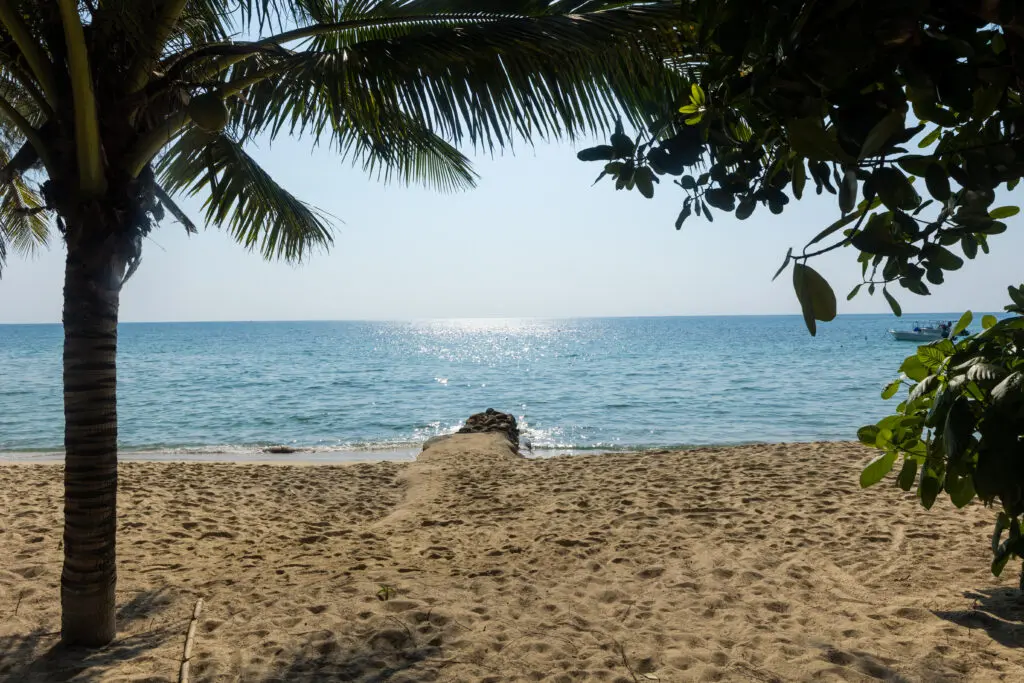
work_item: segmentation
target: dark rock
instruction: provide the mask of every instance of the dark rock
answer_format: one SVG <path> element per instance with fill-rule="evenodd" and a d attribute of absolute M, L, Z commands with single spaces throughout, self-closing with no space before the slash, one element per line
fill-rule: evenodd
<path fill-rule="evenodd" d="M 263 453 L 276 454 L 293 454 L 299 452 L 299 449 L 287 446 L 272 446 L 263 449 Z"/>
<path fill-rule="evenodd" d="M 504 413 L 488 408 L 485 412 L 476 414 L 467 419 L 465 424 L 458 433 L 489 433 L 494 432 L 503 433 L 518 451 L 519 445 L 519 432 L 516 419 L 513 415 Z"/>

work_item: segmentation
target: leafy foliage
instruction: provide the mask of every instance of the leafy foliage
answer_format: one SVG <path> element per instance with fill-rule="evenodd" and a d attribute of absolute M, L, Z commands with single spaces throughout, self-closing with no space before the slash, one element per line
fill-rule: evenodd
<path fill-rule="evenodd" d="M 859 430 L 858 439 L 884 452 L 861 473 L 862 487 L 878 483 L 901 463 L 895 483 L 905 491 L 915 490 L 923 505 L 929 509 L 943 491 L 957 507 L 964 507 L 976 498 L 987 504 L 1000 506 L 992 543 L 992 572 L 998 576 L 1012 557 L 1024 559 L 1024 538 L 1021 534 L 1021 519 L 1024 512 L 1024 356 L 1024 285 L 1008 288 L 1013 302 L 1005 309 L 1013 315 L 997 321 L 993 315 L 983 318 L 983 331 L 958 342 L 946 339 L 921 347 L 900 366 L 901 375 L 883 393 L 883 398 L 890 399 L 905 385 L 908 391 L 894 414 Z M 967 327 L 973 317 L 968 311 L 954 327 L 953 335 Z"/>
<path fill-rule="evenodd" d="M 618 189 L 636 189 L 650 197 L 659 178 L 670 177 L 684 195 L 676 229 L 694 214 L 712 221 L 715 212 L 727 212 L 744 221 L 761 207 L 780 215 L 792 198 L 801 199 L 810 182 L 817 194 L 833 193 L 841 216 L 800 250 L 791 250 L 785 264 L 801 264 L 829 250 L 854 247 L 869 294 L 879 288 L 898 315 L 897 287 L 924 296 L 950 272 L 989 249 L 988 239 L 1008 229 L 1003 221 L 1019 212 L 1016 206 L 994 207 L 997 188 L 1013 189 L 1024 174 L 1024 111 L 1020 88 L 1024 41 L 1012 26 L 1018 11 L 1011 3 L 995 2 L 976 7 L 960 2 L 893 3 L 883 0 L 848 3 L 818 3 L 790 0 L 764 4 L 727 1 L 683 3 L 683 15 L 696 32 L 692 54 L 706 55 L 699 68 L 699 81 L 676 103 L 677 115 L 625 143 L 581 151 L 580 159 L 607 161 L 601 177 L 610 176 Z M 800 297 L 811 333 L 815 327 Z M 827 282 L 815 286 L 824 293 Z"/>
<path fill-rule="evenodd" d="M 88 202 L 100 201 L 125 223 L 110 245 L 136 266 L 143 237 L 168 212 L 192 230 L 193 224 L 170 199 L 174 193 L 207 194 L 206 217 L 269 258 L 300 259 L 312 248 L 330 243 L 329 223 L 261 171 L 243 149 L 256 138 L 309 134 L 312 144 L 329 141 L 338 153 L 386 181 L 420 182 L 448 192 L 473 186 L 476 177 L 458 142 L 492 150 L 518 139 L 569 137 L 605 129 L 619 116 L 639 126 L 648 120 L 655 93 L 674 92 L 682 83 L 672 61 L 684 51 L 676 30 L 679 9 L 674 1 L 626 2 L 615 0 L 509 0 L 477 2 L 466 0 L 107 0 L 100 2 L 14 0 L 0 4 L 0 129 L 5 155 L 0 161 L 0 265 L 8 247 L 44 243 L 50 226 L 56 225 L 68 242 L 84 240 L 74 214 Z"/>
<path fill-rule="evenodd" d="M 794 287 L 809 331 L 835 315 L 835 295 L 827 282 L 807 265 L 816 256 L 845 247 L 856 253 L 863 279 L 847 296 L 880 292 L 896 315 L 901 315 L 900 290 L 925 297 L 952 272 L 989 250 L 989 239 L 1006 231 L 1019 207 L 996 205 L 997 191 L 1012 191 L 1024 176 L 1024 9 L 1009 0 L 975 3 L 954 0 L 826 2 L 779 0 L 770 3 L 698 0 L 683 4 L 680 34 L 692 41 L 694 84 L 683 95 L 664 95 L 676 109 L 674 118 L 643 129 L 635 140 L 619 132 L 611 143 L 580 152 L 580 160 L 606 162 L 600 178 L 610 177 L 618 190 L 635 188 L 649 198 L 658 180 L 670 179 L 683 196 L 676 229 L 696 214 L 710 221 L 724 211 L 743 221 L 760 209 L 779 214 L 810 190 L 835 196 L 839 216 L 801 248 L 790 248 L 776 277 L 792 266 Z M 896 483 L 930 508 L 944 490 L 958 507 L 977 499 L 1001 506 L 993 539 L 993 570 L 997 575 L 1011 557 L 1024 558 L 1021 524 L 1024 501 L 1024 288 L 1010 287 L 1012 318 L 982 320 L 983 332 L 962 341 L 943 340 L 921 348 L 901 365 L 901 376 L 882 391 L 887 400 L 909 387 L 895 414 L 858 431 L 859 440 L 883 451 L 862 472 L 861 485 L 871 486 L 897 470 Z M 969 313 L 956 325 L 951 340 L 971 322 Z"/>
<path fill-rule="evenodd" d="M 330 244 L 331 236 L 324 217 L 281 187 L 234 141 L 223 135 L 209 136 L 197 129 L 183 135 L 161 160 L 160 168 L 165 188 L 171 192 L 186 192 L 192 196 L 205 192 L 206 221 L 226 227 L 239 243 L 250 249 L 257 248 L 267 258 L 279 257 L 293 261 L 300 260 L 310 247 Z"/>

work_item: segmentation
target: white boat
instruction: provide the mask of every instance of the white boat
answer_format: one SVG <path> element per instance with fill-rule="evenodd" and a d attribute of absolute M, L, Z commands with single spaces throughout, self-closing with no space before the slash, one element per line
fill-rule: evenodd
<path fill-rule="evenodd" d="M 893 339 L 899 341 L 929 342 L 936 341 L 947 338 L 952 330 L 952 323 L 936 323 L 936 324 L 924 326 L 916 326 L 911 330 L 900 330 L 890 329 L 889 332 Z M 967 331 L 962 331 L 958 336 L 969 334 Z"/>

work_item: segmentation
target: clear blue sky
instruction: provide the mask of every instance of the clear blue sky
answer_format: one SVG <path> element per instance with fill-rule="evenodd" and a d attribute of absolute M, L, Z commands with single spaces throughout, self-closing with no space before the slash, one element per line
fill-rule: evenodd
<path fill-rule="evenodd" d="M 770 282 L 789 245 L 798 247 L 838 216 L 834 196 L 807 197 L 776 217 L 761 206 L 745 223 L 720 215 L 713 224 L 692 217 L 679 233 L 672 227 L 683 196 L 680 189 L 664 182 L 653 201 L 634 193 L 616 192 L 608 181 L 590 187 L 601 166 L 576 161 L 575 150 L 587 144 L 518 145 L 515 155 L 478 156 L 479 188 L 466 193 L 444 196 L 419 187 L 385 186 L 324 149 L 312 153 L 305 141 L 280 140 L 272 147 L 251 150 L 280 182 L 300 197 L 339 218 L 333 251 L 316 255 L 300 266 L 264 262 L 212 228 L 190 238 L 170 219 L 145 243 L 143 266 L 122 292 L 121 321 L 364 319 L 470 317 L 767 314 L 799 312 L 788 276 Z M 929 298 L 900 293 L 906 312 L 1001 310 L 1007 284 L 1024 280 L 1018 266 L 1024 239 L 1013 218 L 1008 233 L 992 238 L 993 253 L 970 263 Z M 0 322 L 59 322 L 64 251 L 58 242 L 35 259 L 10 258 L 0 285 Z M 836 287 L 842 313 L 887 312 L 881 296 L 843 301 L 860 276 L 851 250 L 842 250 L 814 262 Z M 183 202 L 197 222 L 201 215 L 197 201 Z"/>

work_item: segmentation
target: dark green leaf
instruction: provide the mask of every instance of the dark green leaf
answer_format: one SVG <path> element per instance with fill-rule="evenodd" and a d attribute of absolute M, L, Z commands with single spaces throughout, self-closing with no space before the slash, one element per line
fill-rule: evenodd
<path fill-rule="evenodd" d="M 707 190 L 704 195 L 704 200 L 709 204 L 715 208 L 724 211 L 729 212 L 733 211 L 735 204 L 734 196 L 726 190 L 719 188 L 713 188 Z"/>
<path fill-rule="evenodd" d="M 801 200 L 806 181 L 806 168 L 803 159 L 799 158 L 794 160 L 791 171 L 792 175 L 792 189 L 794 196 L 797 200 Z"/>
<path fill-rule="evenodd" d="M 966 399 L 961 396 L 954 399 L 947 414 L 942 434 L 942 438 L 946 451 L 947 459 L 951 464 L 957 462 L 964 454 L 968 447 L 974 431 L 975 424 Z"/>
<path fill-rule="evenodd" d="M 756 207 L 756 201 L 748 198 L 749 199 L 744 199 L 739 202 L 736 208 L 735 215 L 738 220 L 745 220 L 751 216 Z"/>
<path fill-rule="evenodd" d="M 894 314 L 898 317 L 902 315 L 902 311 L 900 306 L 896 299 L 889 293 L 885 287 L 883 287 L 883 294 Z"/>
<path fill-rule="evenodd" d="M 903 465 L 897 479 L 897 484 L 903 491 L 910 491 L 913 486 L 917 476 L 918 464 L 917 460 L 910 458 L 905 458 Z"/>
<path fill-rule="evenodd" d="M 957 337 L 962 332 L 967 329 L 973 320 L 973 313 L 969 310 L 964 313 L 953 327 L 949 336 L 950 339 Z"/>
<path fill-rule="evenodd" d="M 688 199 L 684 204 L 683 208 L 677 218 L 675 225 L 676 230 L 680 230 L 684 222 L 692 213 L 691 201 Z"/>
<path fill-rule="evenodd" d="M 1022 307 L 1024 307 L 1024 284 L 1020 287 L 1008 286 L 1008 294 L 1015 305 Z"/>
<path fill-rule="evenodd" d="M 992 535 L 991 544 L 992 552 L 996 553 L 999 547 L 1002 534 L 1002 532 L 1010 526 L 1011 521 L 1008 515 L 1004 512 L 1000 512 L 997 517 L 996 523 Z"/>
<path fill-rule="evenodd" d="M 847 301 L 851 300 L 857 295 L 863 284 L 862 283 L 855 286 L 847 296 Z"/>
<path fill-rule="evenodd" d="M 951 486 L 951 482 L 947 476 L 946 488 L 950 495 L 951 500 L 957 508 L 962 508 L 969 504 L 974 498 L 976 494 L 971 478 L 968 476 L 959 478 L 958 479 L 955 486 Z"/>
<path fill-rule="evenodd" d="M 875 425 L 868 425 L 860 428 L 857 433 L 858 439 L 861 443 L 870 446 L 874 446 L 876 442 L 879 431 L 879 427 Z"/>
<path fill-rule="evenodd" d="M 928 167 L 933 163 L 933 156 L 911 155 L 906 155 L 896 159 L 896 163 L 905 171 L 915 176 L 922 176 L 926 175 Z"/>
<path fill-rule="evenodd" d="M 939 346 L 933 344 L 918 347 L 917 357 L 925 368 L 933 373 L 945 360 L 947 356 Z"/>
<path fill-rule="evenodd" d="M 991 396 L 993 402 L 997 404 L 1002 403 L 1015 395 L 1019 396 L 1024 388 L 1024 372 L 1016 371 L 1010 374 L 992 389 Z"/>
<path fill-rule="evenodd" d="M 857 220 L 863 212 L 859 211 L 843 217 L 826 228 L 817 235 L 808 243 L 808 247 L 820 241 L 837 232 Z"/>
<path fill-rule="evenodd" d="M 978 244 L 974 237 L 969 235 L 967 235 L 961 238 L 961 248 L 966 256 L 970 259 L 974 259 L 976 257 L 978 249 Z"/>
<path fill-rule="evenodd" d="M 899 284 L 913 293 L 923 296 L 929 295 L 929 291 L 926 285 L 919 279 L 907 277 L 899 279 Z"/>
<path fill-rule="evenodd" d="M 652 170 L 646 167 L 638 168 L 634 176 L 634 181 L 639 192 L 648 199 L 653 198 L 654 194 L 654 174 Z"/>
<path fill-rule="evenodd" d="M 893 221 L 898 228 L 901 234 L 911 238 L 916 237 L 920 231 L 917 221 L 911 216 L 901 211 L 897 211 L 893 213 Z"/>
<path fill-rule="evenodd" d="M 926 185 L 929 192 L 935 199 L 944 202 L 950 197 L 950 186 L 948 176 L 946 172 L 939 164 L 931 163 L 926 170 L 925 177 Z"/>
<path fill-rule="evenodd" d="M 919 492 L 922 505 L 928 510 L 932 507 L 941 489 L 941 485 L 939 479 L 929 469 L 923 469 L 919 488 Z"/>
<path fill-rule="evenodd" d="M 601 145 L 582 150 L 577 154 L 578 159 L 585 162 L 603 160 L 611 160 L 617 157 L 616 151 L 611 145 Z"/>
<path fill-rule="evenodd" d="M 994 553 L 994 557 L 991 566 L 992 574 L 998 577 L 1001 573 L 1012 556 L 1012 551 L 1008 542 L 1004 542 L 997 547 Z"/>
<path fill-rule="evenodd" d="M 918 148 L 926 148 L 933 144 L 937 141 L 942 131 L 942 126 L 936 126 L 936 128 L 926 135 L 918 144 Z"/>
<path fill-rule="evenodd" d="M 702 201 L 698 200 L 698 207 L 702 210 L 705 217 L 709 222 L 713 222 L 714 218 L 707 205 L 707 204 Z"/>
<path fill-rule="evenodd" d="M 826 280 L 812 268 L 801 262 L 794 265 L 793 283 L 803 314 L 805 322 L 812 336 L 816 334 L 816 320 L 827 322 L 833 320 L 836 314 L 836 300 L 834 292 Z"/>
<path fill-rule="evenodd" d="M 904 129 L 905 113 L 898 111 L 893 111 L 881 119 L 871 130 L 866 137 L 861 149 L 860 158 L 864 159 L 874 155 L 885 148 L 885 144 L 898 132 Z"/>
<path fill-rule="evenodd" d="M 963 266 L 963 260 L 944 247 L 937 245 L 929 245 L 922 250 L 922 258 L 928 261 L 932 264 L 945 270 L 957 270 Z"/>
<path fill-rule="evenodd" d="M 967 370 L 966 375 L 967 379 L 973 381 L 991 381 L 1003 378 L 1007 373 L 1002 367 L 989 363 L 981 362 L 981 358 L 975 358 L 978 362 L 974 364 Z"/>
<path fill-rule="evenodd" d="M 897 458 L 897 451 L 891 450 L 876 458 L 869 463 L 863 470 L 860 477 L 860 487 L 866 488 L 875 484 L 882 480 L 892 469 Z"/>
<path fill-rule="evenodd" d="M 882 391 L 881 396 L 882 399 L 887 400 L 893 397 L 898 391 L 902 384 L 901 379 L 897 379 L 892 382 Z"/>
<path fill-rule="evenodd" d="M 621 158 L 630 157 L 634 154 L 636 147 L 635 142 L 628 136 L 622 133 L 616 133 L 611 136 L 611 141 L 615 156 Z"/>
<path fill-rule="evenodd" d="M 920 198 L 909 179 L 898 169 L 894 167 L 881 167 L 875 170 L 872 182 L 879 196 L 888 209 L 902 209 L 908 211 L 917 207 L 921 202 Z"/>
<path fill-rule="evenodd" d="M 1005 206 L 994 209 L 988 213 L 990 217 L 997 220 L 1011 217 L 1016 215 L 1020 212 L 1020 208 L 1016 206 Z"/>
<path fill-rule="evenodd" d="M 916 216 L 920 214 L 923 210 L 932 204 L 936 200 L 932 199 L 928 199 L 918 206 L 912 213 L 912 215 Z"/>
<path fill-rule="evenodd" d="M 688 190 L 695 190 L 697 186 L 695 179 L 689 175 L 683 175 L 679 182 L 682 188 Z"/>
<path fill-rule="evenodd" d="M 957 396 L 956 392 L 951 390 L 948 387 L 940 389 L 935 394 L 933 403 L 928 411 L 925 421 L 925 426 L 929 428 L 934 428 L 943 423 L 950 407 Z"/>
<path fill-rule="evenodd" d="M 789 248 L 783 263 L 779 268 L 773 277 L 772 281 L 776 280 L 778 277 L 785 269 L 788 265 L 791 259 L 792 255 L 792 248 Z"/>
<path fill-rule="evenodd" d="M 812 160 L 823 161 L 834 161 L 849 160 L 849 156 L 841 148 L 833 133 L 822 128 L 821 121 L 813 118 L 806 118 L 792 121 L 786 125 L 788 141 L 792 149 L 800 155 Z"/>
<path fill-rule="evenodd" d="M 923 395 L 933 391 L 938 383 L 938 378 L 934 375 L 928 375 L 916 380 L 918 382 L 911 390 L 908 397 L 908 401 L 913 402 Z M 922 373 L 927 374 L 927 369 L 915 355 L 903 362 L 905 366 L 911 359 L 915 363 L 911 370 L 918 375 Z"/>

